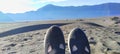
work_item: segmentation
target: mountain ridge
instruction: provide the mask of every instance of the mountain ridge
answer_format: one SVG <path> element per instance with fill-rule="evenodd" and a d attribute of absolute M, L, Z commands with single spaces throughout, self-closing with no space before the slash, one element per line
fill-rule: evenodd
<path fill-rule="evenodd" d="M 8 16 L 8 17 L 16 20 L 17 21 L 24 21 L 39 20 L 47 20 L 62 19 L 66 19 L 81 18 L 88 18 L 97 17 L 112 16 L 119 16 L 120 14 L 120 10 L 119 12 L 120 8 L 120 3 L 106 3 L 104 4 L 94 5 L 86 6 L 88 5 L 82 6 L 58 6 L 50 4 L 38 9 L 39 10 L 33 11 L 31 11 L 23 13 L 18 13 L 14 14 L 10 13 L 5 14 L 3 13 L 1 14 Z"/>

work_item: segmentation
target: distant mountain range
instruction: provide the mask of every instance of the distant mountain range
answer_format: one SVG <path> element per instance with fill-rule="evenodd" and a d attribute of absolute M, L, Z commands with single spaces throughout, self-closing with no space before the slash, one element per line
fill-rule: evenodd
<path fill-rule="evenodd" d="M 31 11 L 23 13 L 12 14 L 10 13 L 5 14 L 1 12 L 0 13 L 0 22 L 4 22 L 15 21 L 24 21 L 39 20 L 47 20 L 62 19 L 66 19 L 81 18 L 89 18 L 96 17 L 111 16 L 119 16 L 120 14 L 120 3 L 107 3 L 103 4 L 90 6 L 76 6 L 78 7 L 70 6 L 64 6 L 66 7 L 52 5 L 50 4 L 45 6 L 41 8 L 36 11 Z"/>

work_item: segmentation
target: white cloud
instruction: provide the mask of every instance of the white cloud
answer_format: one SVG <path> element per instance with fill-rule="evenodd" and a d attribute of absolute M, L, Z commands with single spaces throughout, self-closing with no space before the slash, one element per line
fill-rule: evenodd
<path fill-rule="evenodd" d="M 31 10 L 34 10 L 34 8 L 29 5 L 31 5 L 31 1 L 29 0 L 0 0 L 0 11 L 4 12 L 5 13 L 18 13 L 19 11 L 19 13 Z"/>
<path fill-rule="evenodd" d="M 66 0 L 37 0 L 31 4 L 35 4 L 46 3 L 52 3 L 57 2 L 68 1 Z"/>
<path fill-rule="evenodd" d="M 56 2 L 65 1 L 63 0 L 35 0 L 37 1 L 31 0 L 0 0 L 0 11 L 4 12 L 5 13 L 21 13 L 32 10 L 36 10 L 37 9 L 33 6 L 31 5 L 37 5 L 35 4 L 39 5 L 46 2 Z"/>
<path fill-rule="evenodd" d="M 58 2 L 65 1 L 67 0 L 41 0 L 41 2 Z"/>

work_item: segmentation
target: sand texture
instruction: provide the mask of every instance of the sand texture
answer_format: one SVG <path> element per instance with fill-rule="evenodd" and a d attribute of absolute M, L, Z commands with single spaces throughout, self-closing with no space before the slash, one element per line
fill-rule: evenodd
<path fill-rule="evenodd" d="M 60 20 L 44 21 L 23 22 L 9 23 L 0 23 L 0 54 L 44 54 L 44 49 L 43 45 L 44 41 L 44 37 L 48 28 L 53 25 L 59 25 L 62 30 L 63 31 L 66 43 L 66 54 L 70 54 L 68 50 L 69 50 L 67 46 L 67 43 L 68 35 L 73 28 L 78 27 L 82 29 L 86 34 L 88 38 L 90 44 L 91 50 L 91 54 L 120 54 L 120 18 L 110 17 L 101 17 L 103 18 L 91 19 L 82 19 L 66 20 Z"/>

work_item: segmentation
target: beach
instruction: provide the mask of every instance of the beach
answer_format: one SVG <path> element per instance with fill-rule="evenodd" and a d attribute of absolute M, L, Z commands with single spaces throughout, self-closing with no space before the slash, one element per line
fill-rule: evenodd
<path fill-rule="evenodd" d="M 114 17 L 102 17 L 100 18 L 81 19 L 72 19 L 59 20 L 43 21 L 33 21 L 21 22 L 5 23 L 0 23 L 0 54 L 44 54 L 44 38 L 47 30 L 50 26 L 55 25 L 59 26 L 62 30 L 65 38 L 66 46 L 66 54 L 70 54 L 69 51 L 69 50 L 67 46 L 68 43 L 67 42 L 68 36 L 70 32 L 72 29 L 77 27 L 83 30 L 85 33 L 89 41 L 90 46 L 91 50 L 91 54 L 120 54 L 120 24 L 119 22 L 120 18 L 118 18 L 117 21 L 115 17 Z"/>

